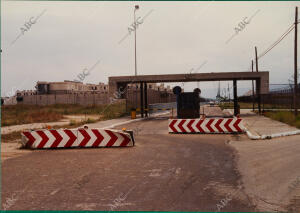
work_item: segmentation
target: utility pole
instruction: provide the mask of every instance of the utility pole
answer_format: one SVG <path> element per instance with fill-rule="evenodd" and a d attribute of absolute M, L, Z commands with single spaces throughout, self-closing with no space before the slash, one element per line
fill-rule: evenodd
<path fill-rule="evenodd" d="M 294 51 L 294 98 L 294 113 L 296 117 L 298 113 L 297 110 L 297 91 L 298 89 L 297 76 L 298 78 L 297 73 L 297 32 L 298 16 L 298 7 L 296 7 L 295 10 L 295 34 Z"/>
<path fill-rule="evenodd" d="M 255 45 L 255 53 L 256 67 L 256 72 L 258 72 L 258 61 L 257 52 L 257 48 Z"/>
<path fill-rule="evenodd" d="M 135 76 L 137 76 L 137 61 L 136 46 L 136 33 L 137 29 L 136 22 L 136 10 L 140 9 L 139 8 L 139 5 L 135 5 L 134 12 L 134 22 L 135 30 L 134 28 L 135 42 Z M 138 89 L 137 87 L 137 83 L 136 86 L 136 109 L 138 105 L 137 102 L 138 102 L 137 99 L 138 101 L 137 94 Z"/>
<path fill-rule="evenodd" d="M 235 78 L 233 81 L 233 89 L 234 103 L 234 115 L 237 116 L 239 114 L 238 109 L 238 102 L 237 98 L 238 100 L 237 93 L 237 81 Z"/>
<path fill-rule="evenodd" d="M 229 99 L 229 104 L 230 102 L 230 93 L 229 82 L 228 84 L 228 88 L 227 88 Z"/>
<path fill-rule="evenodd" d="M 253 112 L 255 107 L 254 94 L 254 82 L 252 79 L 252 102 L 253 108 L 252 106 L 253 110 Z M 252 59 L 252 72 L 254 72 L 254 64 Z"/>
<path fill-rule="evenodd" d="M 257 88 L 261 86 L 261 84 L 260 79 L 255 81 L 260 81 L 258 82 L 257 82 L 257 86 L 256 86 L 258 101 L 258 106 L 259 114 L 261 114 L 261 96 L 260 92 L 261 92 L 260 88 Z M 257 48 L 255 45 L 255 52 L 256 68 L 256 72 L 258 72 L 258 61 L 257 52 Z"/>

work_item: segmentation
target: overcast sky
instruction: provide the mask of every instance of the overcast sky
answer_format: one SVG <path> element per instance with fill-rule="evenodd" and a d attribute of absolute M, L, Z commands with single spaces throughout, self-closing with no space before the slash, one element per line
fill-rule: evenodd
<path fill-rule="evenodd" d="M 5 96 L 16 90 L 33 89 L 37 81 L 60 81 L 77 79 L 77 75 L 99 62 L 84 79 L 84 83 L 107 83 L 110 76 L 134 75 L 134 33 L 129 34 L 119 45 L 120 40 L 128 34 L 128 28 L 133 22 L 133 13 L 134 5 L 138 4 L 141 8 L 135 13 L 141 18 L 149 14 L 137 28 L 137 54 L 138 74 L 164 74 L 189 73 L 193 67 L 193 72 L 202 65 L 198 73 L 217 72 L 236 72 L 249 70 L 254 54 L 254 46 L 258 46 L 258 53 L 263 51 L 282 35 L 294 21 L 294 12 L 298 2 L 177 2 L 82 2 L 78 1 L 72 2 L 50 2 L 46 1 L 40 2 L 1 1 L 1 59 L 1 95 Z M 289 78 L 293 73 L 293 44 L 294 36 L 293 31 L 277 46 L 259 61 L 259 70 L 270 71 L 270 83 L 287 83 Z M 212 97 L 216 95 L 218 82 L 201 82 L 200 86 L 203 96 Z M 234 29 L 243 20 L 248 22 L 242 31 L 238 32 L 227 44 L 226 41 L 236 33 Z M 238 84 L 240 94 L 250 89 L 251 82 L 242 82 Z M 197 82 L 184 84 L 185 91 L 190 91 L 197 86 Z M 227 87 L 228 82 L 222 82 L 221 87 Z M 30 21 L 34 23 L 26 28 L 25 24 Z"/>

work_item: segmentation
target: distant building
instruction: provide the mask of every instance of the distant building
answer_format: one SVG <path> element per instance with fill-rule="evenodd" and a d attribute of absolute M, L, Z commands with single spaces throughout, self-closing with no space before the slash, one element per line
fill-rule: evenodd
<path fill-rule="evenodd" d="M 1 98 L 3 99 L 3 105 L 13 105 L 17 104 L 16 96 L 13 96 L 9 97 L 5 97 Z"/>
<path fill-rule="evenodd" d="M 8 99 L 4 99 L 4 104 L 29 104 L 40 105 L 63 104 L 73 104 L 88 105 L 107 104 L 111 102 L 108 92 L 109 90 L 108 85 L 100 82 L 99 84 L 91 84 L 89 83 L 85 84 L 81 83 L 83 82 L 66 80 L 62 82 L 56 82 L 38 81 L 35 86 L 36 90 L 29 90 L 17 91 L 16 94 Z M 159 85 L 155 83 L 148 83 L 147 85 L 149 93 L 148 94 L 149 103 L 164 102 L 170 101 L 173 96 L 172 90 L 169 86 L 165 87 L 163 83 Z M 139 94 L 140 84 L 128 84 L 127 92 L 128 96 L 127 99 L 128 103 L 134 102 L 136 99 L 136 95 L 133 94 Z M 138 99 L 140 98 L 138 95 Z"/>
<path fill-rule="evenodd" d="M 148 90 L 149 89 L 151 89 L 157 91 L 162 91 L 162 92 L 164 91 L 170 93 L 172 93 L 173 92 L 170 86 L 169 85 L 166 87 L 165 88 L 164 83 L 162 83 L 159 85 L 155 83 L 147 83 Z M 139 83 L 137 84 L 128 84 L 128 89 L 131 90 L 140 89 L 140 85 Z"/>
<path fill-rule="evenodd" d="M 80 94 L 93 92 L 94 93 L 107 93 L 108 91 L 108 85 L 105 84 L 100 82 L 99 84 L 83 84 L 82 82 L 72 81 L 65 80 L 64 82 L 50 82 L 38 81 L 36 86 L 36 90 L 38 95 L 47 94 L 67 94 L 80 93 Z"/>
<path fill-rule="evenodd" d="M 25 90 L 21 91 L 17 90 L 15 96 L 25 96 L 36 95 L 37 93 L 37 91 L 35 90 Z"/>

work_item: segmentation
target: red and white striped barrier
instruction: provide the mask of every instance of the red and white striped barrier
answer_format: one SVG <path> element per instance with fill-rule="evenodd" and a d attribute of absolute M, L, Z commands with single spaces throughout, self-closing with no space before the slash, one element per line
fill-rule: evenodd
<path fill-rule="evenodd" d="M 44 130 L 26 131 L 22 132 L 22 143 L 24 147 L 32 148 L 36 149 L 49 148 L 59 148 L 82 147 L 121 147 L 132 146 L 134 145 L 133 136 L 127 132 L 107 129 L 71 129 L 73 130 L 65 129 L 61 129 L 57 130 Z"/>
<path fill-rule="evenodd" d="M 169 119 L 169 133 L 241 133 L 245 131 L 245 128 L 242 123 L 242 119 L 240 118 L 206 118 L 204 119 Z"/>

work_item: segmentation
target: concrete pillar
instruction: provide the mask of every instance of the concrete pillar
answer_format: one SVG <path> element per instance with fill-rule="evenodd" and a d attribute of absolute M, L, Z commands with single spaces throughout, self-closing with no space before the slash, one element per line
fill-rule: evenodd
<path fill-rule="evenodd" d="M 143 88 L 143 82 L 141 82 L 140 85 L 140 102 L 141 116 L 143 119 L 144 115 L 144 108 L 143 93 L 144 93 Z"/>
<path fill-rule="evenodd" d="M 149 113 L 148 109 L 149 111 L 148 106 L 148 96 L 147 92 L 148 88 L 147 89 L 147 84 L 145 81 L 144 85 L 144 89 L 145 101 L 145 107 L 147 110 L 145 112 L 145 117 L 148 117 L 148 111 Z"/>
<path fill-rule="evenodd" d="M 118 91 L 117 83 L 114 81 L 109 80 L 108 91 L 109 97 L 111 98 L 115 98 L 114 95 L 115 92 Z"/>
<path fill-rule="evenodd" d="M 235 116 L 238 115 L 238 107 L 237 92 L 237 80 L 233 80 L 233 88 L 234 102 L 234 114 Z"/>
<path fill-rule="evenodd" d="M 256 91 L 258 106 L 259 114 L 261 114 L 261 79 L 257 79 L 256 82 Z"/>

